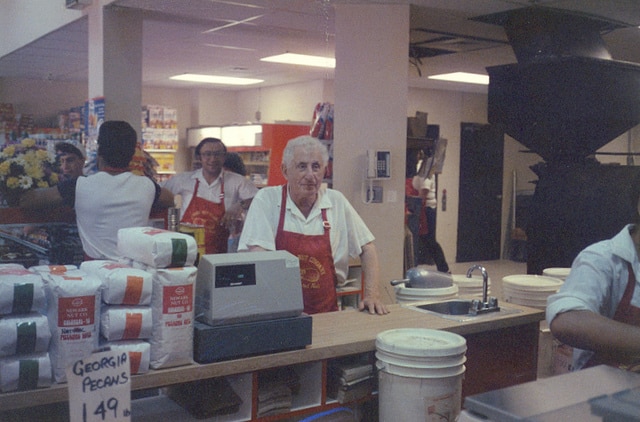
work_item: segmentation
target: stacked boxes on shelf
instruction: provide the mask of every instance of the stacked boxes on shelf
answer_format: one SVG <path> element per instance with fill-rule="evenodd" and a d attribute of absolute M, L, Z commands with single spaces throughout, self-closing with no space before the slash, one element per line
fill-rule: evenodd
<path fill-rule="evenodd" d="M 13 104 L 9 103 L 0 103 L 0 145 L 7 143 L 14 142 L 27 136 L 26 134 L 32 133 L 34 129 L 34 120 L 32 115 L 28 114 L 22 114 L 16 113 Z"/>
<path fill-rule="evenodd" d="M 346 403 L 367 397 L 370 394 L 377 389 L 377 375 L 375 371 L 370 357 L 366 355 L 354 355 L 341 358 L 335 359 L 328 364 L 327 381 L 327 396 L 336 400 L 340 403 Z"/>
<path fill-rule="evenodd" d="M 174 155 L 178 148 L 177 109 L 158 105 L 146 105 L 142 107 L 142 140 L 143 148 L 155 159 L 158 164 L 157 172 L 160 176 L 175 173 L 175 162 Z"/>

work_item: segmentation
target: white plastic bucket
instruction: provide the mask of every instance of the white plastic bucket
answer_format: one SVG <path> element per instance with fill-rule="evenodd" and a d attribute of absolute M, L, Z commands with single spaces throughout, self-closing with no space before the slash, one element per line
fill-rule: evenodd
<path fill-rule="evenodd" d="M 568 276 L 570 272 L 571 268 L 569 267 L 551 267 L 549 268 L 543 269 L 543 271 L 542 275 L 545 276 L 558 278 L 564 281 Z"/>
<path fill-rule="evenodd" d="M 461 411 L 462 395 L 462 380 L 465 372 L 466 350 L 466 340 L 460 335 L 439 330 L 406 328 L 390 330 L 379 333 L 376 339 L 376 353 L 379 383 L 379 418 L 380 422 L 443 421 L 455 421 Z"/>
<path fill-rule="evenodd" d="M 558 291 L 563 283 L 561 279 L 546 276 L 528 275 L 510 275 L 503 278 L 503 296 L 505 301 L 511 303 L 541 309 L 545 309 L 548 296 Z"/>
<path fill-rule="evenodd" d="M 458 286 L 458 296 L 476 296 L 483 297 L 483 280 L 482 276 L 477 274 L 473 274 L 470 278 L 463 274 L 452 274 L 453 283 Z M 489 276 L 488 281 L 488 295 L 491 291 L 491 280 Z"/>
<path fill-rule="evenodd" d="M 404 283 L 395 286 L 396 303 L 401 304 L 419 301 L 440 301 L 458 297 L 458 286 L 454 284 L 452 286 L 440 288 L 414 288 L 406 287 Z"/>

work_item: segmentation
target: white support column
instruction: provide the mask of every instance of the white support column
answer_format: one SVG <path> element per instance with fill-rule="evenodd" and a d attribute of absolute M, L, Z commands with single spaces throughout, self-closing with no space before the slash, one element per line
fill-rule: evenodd
<path fill-rule="evenodd" d="M 105 100 L 105 120 L 124 120 L 130 123 L 140 136 L 141 132 L 142 72 L 142 17 L 140 13 L 129 9 L 121 9 L 109 7 L 92 7 L 89 13 L 89 98 L 104 96 Z"/>
<path fill-rule="evenodd" d="M 384 301 L 394 301 L 394 295 L 389 280 L 403 277 L 404 199 L 407 112 L 408 106 L 408 55 L 410 20 L 410 5 L 336 4 L 336 46 L 334 152 L 334 187 L 344 193 L 365 221 L 375 236 L 380 258 L 380 285 Z M 383 188 L 383 203 L 366 204 L 363 199 L 363 188 L 366 182 L 366 149 L 385 150 L 391 151 L 391 179 L 374 182 Z"/>

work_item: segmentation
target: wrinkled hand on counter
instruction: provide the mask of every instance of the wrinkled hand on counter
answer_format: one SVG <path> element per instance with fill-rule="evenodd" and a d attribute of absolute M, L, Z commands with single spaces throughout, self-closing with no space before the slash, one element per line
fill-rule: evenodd
<path fill-rule="evenodd" d="M 367 309 L 370 314 L 386 315 L 390 312 L 384 303 L 380 299 L 364 298 L 359 304 L 359 310 L 362 311 Z"/>

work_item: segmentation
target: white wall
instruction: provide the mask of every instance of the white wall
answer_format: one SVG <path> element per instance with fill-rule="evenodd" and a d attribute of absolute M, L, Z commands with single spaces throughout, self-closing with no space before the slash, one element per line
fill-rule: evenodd
<path fill-rule="evenodd" d="M 0 28 L 4 28 L 0 45 L 0 57 L 10 53 L 43 36 L 83 16 L 81 11 L 64 8 L 64 0 L 1 0 L 0 5 Z M 5 28 L 20 28 L 19 32 Z"/>
<path fill-rule="evenodd" d="M 333 85 L 333 81 L 321 80 L 303 82 L 295 84 L 239 91 L 237 95 L 238 99 L 238 113 L 236 118 L 238 123 L 255 122 L 256 111 L 260 111 L 261 116 L 260 123 L 274 123 L 280 121 L 305 122 L 311 122 L 315 105 L 319 102 L 334 102 L 333 98 L 331 89 L 327 89 L 326 85 Z"/>
<path fill-rule="evenodd" d="M 275 87 L 259 90 L 232 91 L 209 89 L 174 89 L 151 87 L 143 87 L 143 104 L 159 104 L 178 108 L 178 114 L 181 145 L 177 155 L 176 166 L 180 172 L 190 168 L 189 151 L 186 145 L 186 128 L 202 125 L 219 125 L 253 120 L 259 97 L 262 122 L 269 123 L 283 120 L 310 122 L 314 106 L 318 102 L 333 102 L 334 85 L 332 80 L 322 80 L 291 86 Z M 416 111 L 428 112 L 428 123 L 440 125 L 440 134 L 449 141 L 443 173 L 439 177 L 439 199 L 443 188 L 448 190 L 447 212 L 438 211 L 438 239 L 449 262 L 455 262 L 458 202 L 460 122 L 486 123 L 487 96 L 483 94 L 472 94 L 441 90 L 409 89 L 408 96 L 407 116 L 414 116 Z M 84 104 L 87 94 L 87 84 L 24 80 L 0 80 L 0 102 L 13 103 L 19 113 L 33 114 L 40 121 L 55 122 L 55 116 L 60 111 Z M 529 167 L 543 160 L 537 154 L 520 152 L 527 148 L 506 135 L 504 153 L 503 214 L 503 241 L 509 237 L 508 222 L 512 198 L 513 182 L 513 170 L 517 172 L 517 190 L 533 190 L 536 186 L 530 182 L 538 178 Z M 607 144 L 598 152 L 626 152 L 630 135 L 632 152 L 640 151 L 640 125 Z M 603 155 L 597 155 L 598 160 L 604 163 L 626 164 L 626 157 Z M 348 166 L 357 167 L 360 163 L 357 158 L 349 161 Z M 640 157 L 635 157 L 635 164 L 640 164 Z"/>

